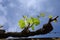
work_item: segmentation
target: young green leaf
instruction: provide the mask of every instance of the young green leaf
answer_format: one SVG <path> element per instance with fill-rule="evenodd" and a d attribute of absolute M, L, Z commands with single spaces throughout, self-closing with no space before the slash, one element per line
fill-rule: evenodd
<path fill-rule="evenodd" d="M 45 14 L 44 13 L 40 13 L 41 18 L 42 17 L 45 17 Z"/>
<path fill-rule="evenodd" d="M 32 28 L 33 31 L 34 29 L 34 25 L 33 24 L 31 28 Z"/>
<path fill-rule="evenodd" d="M 33 22 L 31 18 L 26 20 L 28 21 L 27 22 L 31 24 L 33 24 Z"/>
<path fill-rule="evenodd" d="M 27 16 L 23 16 L 23 18 L 27 18 Z"/>
<path fill-rule="evenodd" d="M 37 18 L 32 18 L 33 23 L 37 26 L 38 25 L 40 24 L 40 20 Z"/>
<path fill-rule="evenodd" d="M 22 20 L 19 20 L 18 24 L 22 30 L 25 26 L 25 24 L 24 20 L 20 19 Z"/>
<path fill-rule="evenodd" d="M 26 18 L 26 19 L 23 20 L 23 19 L 19 20 L 19 23 L 18 24 L 19 24 L 20 28 L 22 28 L 22 29 L 26 27 L 26 23 L 27 25 L 30 23 L 30 25 L 32 25 L 32 27 L 31 26 L 32 30 L 34 30 L 34 26 L 36 26 L 40 24 L 40 20 L 38 18 L 31 17 L 31 18 L 26 18 L 26 17 L 23 17 Z M 32 24 L 33 24 L 33 25 Z"/>
<path fill-rule="evenodd" d="M 57 20 L 52 21 L 55 22 L 57 22 Z"/>
<path fill-rule="evenodd" d="M 49 14 L 49 18 L 52 18 L 54 16 L 50 15 Z"/>

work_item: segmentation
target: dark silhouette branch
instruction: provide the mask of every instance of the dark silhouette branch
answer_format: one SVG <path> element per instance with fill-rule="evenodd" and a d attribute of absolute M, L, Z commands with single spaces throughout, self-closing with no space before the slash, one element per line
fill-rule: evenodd
<path fill-rule="evenodd" d="M 59 16 L 55 17 L 54 19 L 50 18 L 48 22 L 49 23 L 50 23 L 55 20 L 57 20 L 57 19 Z"/>
<path fill-rule="evenodd" d="M 48 21 L 49 22 L 43 25 L 43 27 L 35 31 L 32 32 L 30 32 L 30 30 L 28 30 L 30 27 L 27 27 L 23 29 L 23 31 L 22 32 L 7 32 L 6 34 L 5 31 L 4 32 L 2 31 L 2 33 L 0 32 L 0 38 L 7 38 L 7 37 L 12 36 L 12 37 L 29 37 L 29 36 L 39 35 L 40 34 L 40 35 L 46 34 L 50 32 L 53 30 L 53 26 L 51 24 L 52 21 L 57 20 L 58 16 L 53 19 L 51 18 L 51 19 L 49 19 L 49 21 Z M 30 25 L 30 24 L 28 26 Z M 28 30 L 28 31 L 27 30 Z"/>
<path fill-rule="evenodd" d="M 44 24 L 43 27 L 43 29 L 45 25 L 47 28 L 47 26 L 50 27 L 48 26 L 52 27 L 51 22 L 55 20 L 57 20 L 57 19 L 59 16 L 55 17 L 54 19 L 50 18 L 47 24 Z M 30 26 L 29 27 L 30 23 L 27 28 L 26 26 L 22 32 L 24 32 L 22 33 L 29 31 L 28 29 L 33 25 L 33 24 Z M 41 29 L 40 28 L 40 30 L 41 30 Z"/>

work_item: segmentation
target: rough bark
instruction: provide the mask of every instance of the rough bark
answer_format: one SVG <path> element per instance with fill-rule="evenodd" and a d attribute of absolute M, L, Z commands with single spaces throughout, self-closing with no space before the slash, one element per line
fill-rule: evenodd
<path fill-rule="evenodd" d="M 53 19 L 51 17 L 48 22 L 49 23 L 44 24 L 43 27 L 35 31 L 31 32 L 29 32 L 31 31 L 27 29 L 29 29 L 29 27 L 23 28 L 25 29 L 21 32 L 8 32 L 6 34 L 4 30 L 2 30 L 2 34 L 0 30 L 0 38 L 6 38 L 10 36 L 13 37 L 27 37 L 37 35 L 43 35 L 48 33 L 52 31 L 53 29 L 53 27 L 51 23 L 52 21 L 57 20 L 58 16 Z M 28 30 L 29 31 L 27 31 L 27 30 Z M 3 31 L 4 31 L 4 32 L 3 33 Z"/>

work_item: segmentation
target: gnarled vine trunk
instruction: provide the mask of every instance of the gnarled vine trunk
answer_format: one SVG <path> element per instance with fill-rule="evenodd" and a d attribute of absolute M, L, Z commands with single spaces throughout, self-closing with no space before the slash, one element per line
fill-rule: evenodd
<path fill-rule="evenodd" d="M 21 32 L 7 32 L 6 34 L 5 30 L 3 30 L 1 31 L 0 29 L 0 38 L 6 38 L 10 36 L 13 37 L 26 37 L 30 36 L 39 35 L 40 34 L 41 35 L 46 34 L 52 31 L 53 29 L 53 27 L 51 23 L 52 21 L 57 20 L 58 16 L 53 19 L 50 18 L 48 22 L 49 23 L 44 24 L 43 27 L 35 31 L 31 32 L 29 30 L 30 27 L 23 28 L 25 29 Z"/>

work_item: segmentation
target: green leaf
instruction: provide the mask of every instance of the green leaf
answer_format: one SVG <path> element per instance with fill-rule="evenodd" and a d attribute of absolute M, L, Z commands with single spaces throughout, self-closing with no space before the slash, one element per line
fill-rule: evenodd
<path fill-rule="evenodd" d="M 40 24 L 40 20 L 37 18 L 32 18 L 33 23 L 37 26 L 38 25 Z"/>
<path fill-rule="evenodd" d="M 40 13 L 41 18 L 42 17 L 45 17 L 45 14 L 44 13 Z"/>
<path fill-rule="evenodd" d="M 49 18 L 52 18 L 54 16 L 50 15 L 49 14 Z"/>
<path fill-rule="evenodd" d="M 34 29 L 34 25 L 30 28 L 32 28 L 33 31 Z"/>
<path fill-rule="evenodd" d="M 32 25 L 31 29 L 32 28 L 32 30 L 34 30 L 34 26 L 36 26 L 40 24 L 40 20 L 38 18 L 34 18 L 34 17 L 28 18 L 26 19 L 26 21 L 22 19 L 21 20 L 19 20 L 18 24 L 20 26 L 20 28 L 22 28 L 22 29 L 25 28 L 27 22 L 27 26 L 30 23 L 30 25 Z M 24 17 L 25 18 L 25 17 Z M 32 24 L 33 24 L 33 25 Z"/>
<path fill-rule="evenodd" d="M 18 24 L 22 30 L 25 26 L 25 23 L 23 19 L 19 20 Z"/>
<path fill-rule="evenodd" d="M 33 23 L 32 19 L 30 18 L 31 19 L 27 19 L 27 22 L 31 24 Z"/>
<path fill-rule="evenodd" d="M 57 22 L 57 20 L 52 21 L 55 22 Z"/>
<path fill-rule="evenodd" d="M 27 16 L 23 16 L 23 18 L 27 18 Z"/>

